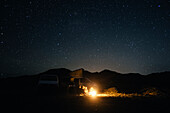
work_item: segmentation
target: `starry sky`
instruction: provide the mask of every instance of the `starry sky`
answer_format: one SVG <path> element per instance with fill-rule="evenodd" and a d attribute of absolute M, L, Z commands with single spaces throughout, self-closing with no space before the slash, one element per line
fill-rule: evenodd
<path fill-rule="evenodd" d="M 80 68 L 83 68 L 92 72 L 101 71 L 104 69 L 108 69 L 122 73 L 134 73 L 147 74 L 155 72 L 167 71 L 170 70 L 170 0 L 1 0 L 0 3 L 1 14 L 0 19 L 0 72 L 1 76 L 11 75 L 13 76 L 25 74 L 36 74 L 54 68 L 67 68 L 73 70 Z"/>

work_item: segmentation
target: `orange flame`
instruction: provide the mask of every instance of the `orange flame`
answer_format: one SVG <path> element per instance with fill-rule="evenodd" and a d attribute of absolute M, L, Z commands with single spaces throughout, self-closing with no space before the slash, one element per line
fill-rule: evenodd
<path fill-rule="evenodd" d="M 88 88 L 85 86 L 83 86 L 82 89 L 83 89 L 86 96 L 96 96 L 97 94 L 96 89 L 95 91 L 93 87 L 91 87 L 89 91 Z"/>

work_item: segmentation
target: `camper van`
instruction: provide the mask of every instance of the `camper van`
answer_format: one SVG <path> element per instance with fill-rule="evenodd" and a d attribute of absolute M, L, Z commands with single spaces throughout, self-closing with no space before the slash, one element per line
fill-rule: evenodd
<path fill-rule="evenodd" d="M 42 95 L 47 94 L 49 95 L 54 94 L 58 91 L 59 85 L 59 79 L 57 75 L 53 75 L 45 74 L 43 75 L 41 75 L 38 82 L 38 93 Z"/>

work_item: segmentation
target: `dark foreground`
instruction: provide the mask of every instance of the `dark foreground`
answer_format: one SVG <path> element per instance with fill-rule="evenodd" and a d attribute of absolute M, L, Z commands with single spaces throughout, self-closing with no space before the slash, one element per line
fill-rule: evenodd
<path fill-rule="evenodd" d="M 33 95 L 12 95 L 8 94 L 10 95 L 1 95 L 1 106 L 0 110 L 2 111 L 9 112 L 9 111 L 14 112 L 18 112 L 29 113 L 36 112 L 55 113 L 53 112 L 60 113 L 92 113 L 96 112 L 101 113 L 156 113 L 170 113 L 170 105 L 169 98 L 165 97 L 144 97 L 124 98 L 120 98 L 96 97 L 96 98 L 72 96 L 64 95 L 53 96 L 45 95 L 47 96 Z"/>

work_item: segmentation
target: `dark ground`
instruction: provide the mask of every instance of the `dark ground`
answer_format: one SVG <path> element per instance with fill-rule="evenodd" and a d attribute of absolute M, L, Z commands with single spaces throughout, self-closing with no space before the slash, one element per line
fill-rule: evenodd
<path fill-rule="evenodd" d="M 148 113 L 170 113 L 170 104 L 169 100 L 170 100 L 168 97 L 140 97 L 128 98 L 124 98 L 98 97 L 94 98 L 90 97 L 83 97 L 63 95 L 57 95 L 59 96 L 51 95 L 41 96 L 36 94 L 34 95 L 19 95 L 21 94 L 15 95 L 10 94 L 6 95 L 1 95 L 0 99 L 1 107 L 1 111 L 10 112 L 19 112 L 28 113 L 37 112 L 54 113 L 52 112 L 61 113 L 98 113 Z"/>

